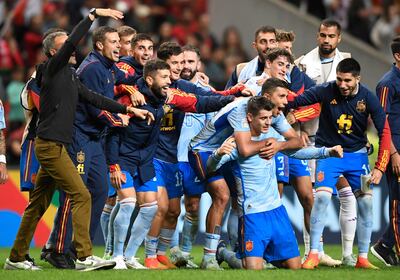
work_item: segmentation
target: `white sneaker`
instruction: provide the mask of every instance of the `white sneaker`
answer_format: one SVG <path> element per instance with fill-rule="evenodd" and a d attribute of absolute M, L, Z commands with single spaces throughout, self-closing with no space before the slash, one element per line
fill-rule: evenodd
<path fill-rule="evenodd" d="M 148 269 L 148 268 L 144 266 L 139 262 L 139 258 L 133 257 L 132 258 L 125 260 L 125 262 L 126 266 L 130 269 Z"/>
<path fill-rule="evenodd" d="M 323 266 L 334 267 L 340 266 L 343 263 L 339 260 L 336 260 L 329 256 L 330 255 L 324 254 L 319 259 L 319 265 Z"/>
<path fill-rule="evenodd" d="M 82 260 L 77 259 L 75 265 L 76 270 L 83 271 L 103 270 L 110 269 L 114 268 L 116 266 L 116 262 L 112 260 L 105 260 L 96 256 L 87 256 L 85 260 L 81 261 Z"/>
<path fill-rule="evenodd" d="M 32 262 L 27 261 L 27 260 L 19 262 L 13 262 L 11 261 L 7 258 L 4 265 L 4 269 L 7 270 L 28 270 L 37 271 L 42 269 L 40 268 L 32 263 Z"/>
<path fill-rule="evenodd" d="M 124 270 L 128 269 L 126 263 L 125 265 L 125 260 L 123 256 L 117 256 L 112 258 L 112 262 L 113 260 L 116 264 L 114 268 L 114 269 L 119 270 Z"/>

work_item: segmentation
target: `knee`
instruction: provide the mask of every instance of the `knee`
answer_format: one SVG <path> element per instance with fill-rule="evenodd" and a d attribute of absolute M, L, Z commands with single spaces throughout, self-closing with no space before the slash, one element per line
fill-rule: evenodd
<path fill-rule="evenodd" d="M 187 205 L 186 203 L 186 212 L 188 212 L 192 215 L 197 215 L 197 214 L 199 210 L 199 203 L 194 201 L 190 201 Z"/>
<path fill-rule="evenodd" d="M 230 197 L 229 192 L 218 192 L 220 193 L 216 193 L 212 200 L 213 200 L 213 204 L 215 204 L 217 206 L 225 209 L 225 208 L 229 201 Z"/>
<path fill-rule="evenodd" d="M 180 215 L 181 211 L 180 207 L 178 208 L 176 208 L 168 209 L 166 216 L 168 219 L 172 219 L 177 220 L 177 219 Z"/>
<path fill-rule="evenodd" d="M 163 203 L 159 201 L 158 204 L 157 216 L 164 217 L 165 217 L 168 211 L 168 203 Z"/>

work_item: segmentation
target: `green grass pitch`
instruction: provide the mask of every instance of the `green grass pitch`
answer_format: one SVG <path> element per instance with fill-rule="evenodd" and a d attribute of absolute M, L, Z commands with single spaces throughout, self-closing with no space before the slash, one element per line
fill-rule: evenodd
<path fill-rule="evenodd" d="M 349 268 L 328 268 L 322 267 L 312 271 L 308 271 L 302 270 L 294 271 L 279 269 L 273 269 L 258 271 L 233 270 L 228 268 L 224 262 L 223 266 L 225 271 L 206 271 L 198 269 L 182 269 L 163 271 L 131 270 L 119 271 L 114 270 L 89 272 L 79 272 L 71 270 L 59 270 L 52 268 L 49 264 L 42 261 L 37 261 L 40 266 L 43 266 L 43 271 L 36 271 L 32 272 L 24 271 L 6 271 L 2 269 L 5 260 L 9 253 L 9 249 L 3 248 L 0 251 L 0 279 L 15 280 L 20 280 L 75 279 L 87 280 L 120 279 L 139 280 L 151 279 L 186 280 L 203 279 L 207 280 L 216 279 L 272 279 L 276 280 L 291 279 L 301 280 L 304 279 L 332 279 L 339 280 L 352 279 L 356 280 L 367 279 L 398 279 L 400 274 L 400 267 L 392 268 L 387 268 L 372 255 L 369 256 L 372 263 L 380 267 L 380 271 L 364 270 Z M 339 245 L 325 245 L 325 251 L 335 258 L 340 258 L 341 248 Z M 200 263 L 202 254 L 202 247 L 196 246 L 193 251 L 194 259 L 196 263 Z M 39 260 L 40 249 L 32 249 L 31 254 L 36 260 Z M 103 247 L 96 247 L 94 253 L 100 257 L 103 253 Z M 143 257 L 143 249 L 140 249 L 138 256 Z"/>

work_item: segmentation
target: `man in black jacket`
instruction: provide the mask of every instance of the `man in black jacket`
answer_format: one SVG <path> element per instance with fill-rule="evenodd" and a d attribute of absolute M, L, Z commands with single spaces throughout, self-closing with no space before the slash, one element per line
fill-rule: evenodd
<path fill-rule="evenodd" d="M 117 113 L 131 113 L 138 117 L 152 119 L 152 115 L 146 111 L 123 106 L 112 100 L 87 89 L 79 80 L 70 65 L 75 63 L 74 52 L 79 41 L 88 31 L 92 23 L 97 16 L 106 16 L 120 20 L 123 16 L 121 12 L 109 9 L 92 9 L 89 15 L 78 24 L 68 38 L 64 32 L 57 32 L 49 35 L 43 43 L 46 55 L 50 58 L 37 69 L 37 79 L 41 89 L 39 124 L 35 144 L 35 151 L 41 167 L 36 180 L 36 186 L 31 195 L 30 202 L 24 213 L 18 233 L 9 257 L 6 261 L 4 269 L 38 270 L 38 268 L 25 259 L 25 254 L 29 246 L 38 222 L 47 209 L 51 201 L 56 185 L 70 196 L 72 204 L 72 215 L 74 235 L 74 241 L 78 257 L 75 269 L 85 271 L 111 268 L 115 267 L 115 262 L 105 261 L 92 255 L 92 246 L 89 235 L 89 229 L 91 210 L 91 202 L 90 195 L 69 156 L 65 147 L 72 141 L 72 131 L 77 102 L 80 97 L 98 108 Z"/>

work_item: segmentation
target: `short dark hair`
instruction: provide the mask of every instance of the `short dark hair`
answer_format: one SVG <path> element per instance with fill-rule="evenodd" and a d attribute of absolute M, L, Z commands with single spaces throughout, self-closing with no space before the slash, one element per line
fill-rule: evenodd
<path fill-rule="evenodd" d="M 136 35 L 137 33 L 137 31 L 133 28 L 129 26 L 125 25 L 118 27 L 117 30 L 119 36 L 122 37 L 133 35 Z"/>
<path fill-rule="evenodd" d="M 200 52 L 199 48 L 196 47 L 192 45 L 184 45 L 186 46 L 182 47 L 182 50 L 183 52 L 188 51 L 196 53 L 199 58 L 200 58 Z"/>
<path fill-rule="evenodd" d="M 182 53 L 183 52 L 182 48 L 178 43 L 174 42 L 165 42 L 160 45 L 160 46 L 157 53 L 157 57 L 165 61 L 171 57 L 172 56 L 176 56 Z"/>
<path fill-rule="evenodd" d="M 258 115 L 261 110 L 265 110 L 270 111 L 274 109 L 275 108 L 275 104 L 270 101 L 270 100 L 263 96 L 254 96 L 250 98 L 247 104 L 247 113 L 249 113 L 254 116 Z"/>
<path fill-rule="evenodd" d="M 134 47 L 135 47 L 138 42 L 143 41 L 151 41 L 154 45 L 154 42 L 152 38 L 149 34 L 143 33 L 140 33 L 136 34 L 136 35 L 131 42 L 131 46 Z"/>
<path fill-rule="evenodd" d="M 346 73 L 350 73 L 354 76 L 359 76 L 361 71 L 361 68 L 359 63 L 353 58 L 346 58 L 339 62 L 339 63 L 336 69 L 336 72 Z"/>
<path fill-rule="evenodd" d="M 294 63 L 294 59 L 291 53 L 285 49 L 281 48 L 276 48 L 268 51 L 265 57 L 265 58 L 271 62 L 272 62 L 278 58 L 279 56 L 283 56 L 287 58 L 290 63 L 292 64 Z"/>
<path fill-rule="evenodd" d="M 262 90 L 261 91 L 262 95 L 267 94 L 265 93 L 270 94 L 275 91 L 278 87 L 283 87 L 281 88 L 289 89 L 288 83 L 280 79 L 271 77 L 273 78 L 271 78 L 267 79 L 262 86 Z"/>
<path fill-rule="evenodd" d="M 256 41 L 259 34 L 262 33 L 274 33 L 276 36 L 276 29 L 274 27 L 270 26 L 262 26 L 256 30 L 255 35 L 255 41 Z"/>
<path fill-rule="evenodd" d="M 394 55 L 396 53 L 400 53 L 400 36 L 398 36 L 394 38 L 393 39 L 391 43 L 391 47 L 392 53 Z"/>
<path fill-rule="evenodd" d="M 287 31 L 279 29 L 277 30 L 276 31 L 276 38 L 278 42 L 294 42 L 295 40 L 295 33 L 292 31 Z"/>
<path fill-rule="evenodd" d="M 159 70 L 166 70 L 164 69 L 170 70 L 170 66 L 163 60 L 157 59 L 153 59 L 155 60 L 150 60 L 144 65 L 143 72 L 143 77 L 146 78 L 147 76 L 151 76 L 154 77 L 155 72 Z"/>
<path fill-rule="evenodd" d="M 109 33 L 117 33 L 117 30 L 114 28 L 107 26 L 101 26 L 94 30 L 92 37 L 92 39 L 93 49 L 97 49 L 96 47 L 96 43 L 99 42 L 100 42 L 104 43 L 106 34 Z"/>
<path fill-rule="evenodd" d="M 341 28 L 342 30 L 340 23 L 338 21 L 331 19 L 324 19 L 321 23 L 318 30 L 319 31 L 321 30 L 321 26 L 330 27 L 336 27 L 339 35 L 340 33 L 341 35 Z"/>

